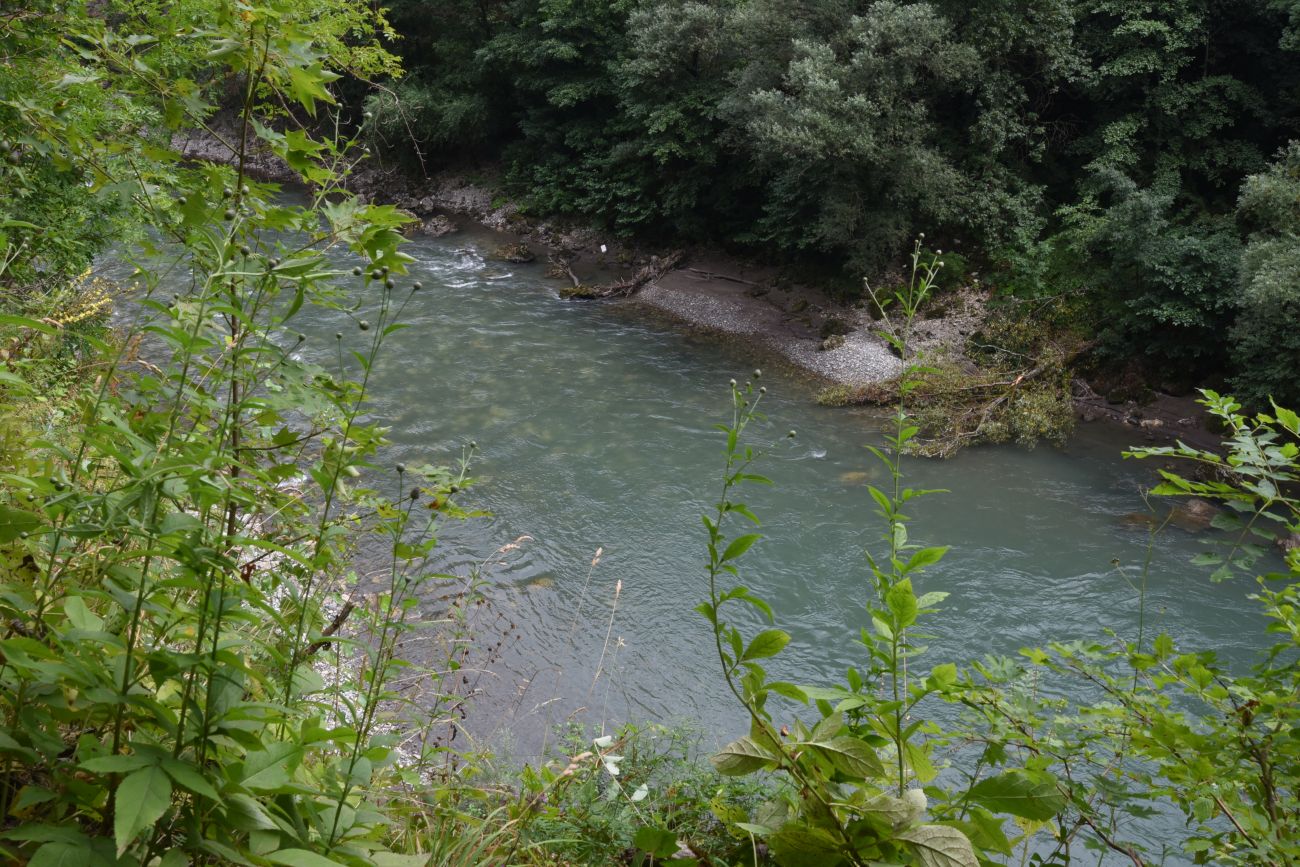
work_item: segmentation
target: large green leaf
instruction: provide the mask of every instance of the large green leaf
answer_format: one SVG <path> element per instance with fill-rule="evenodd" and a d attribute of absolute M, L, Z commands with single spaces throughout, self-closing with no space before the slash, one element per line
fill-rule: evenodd
<path fill-rule="evenodd" d="M 240 781 L 242 785 L 252 790 L 265 791 L 273 791 L 287 785 L 302 756 L 302 748 L 294 744 L 282 742 L 272 744 L 263 750 L 251 752 L 247 755 L 244 765 L 244 775 Z"/>
<path fill-rule="evenodd" d="M 767 842 L 778 863 L 786 867 L 833 867 L 845 863 L 845 858 L 835 839 L 828 833 L 818 828 L 789 822 L 769 838 Z"/>
<path fill-rule="evenodd" d="M 653 826 L 643 826 L 636 831 L 633 842 L 638 849 L 656 858 L 668 858 L 676 852 L 678 847 L 676 834 L 666 829 Z"/>
<path fill-rule="evenodd" d="M 1055 779 L 1047 773 L 1035 773 L 1016 769 L 982 780 L 969 790 L 968 797 L 973 801 L 996 812 L 1038 821 L 1044 821 L 1053 817 L 1066 807 L 1066 799 L 1058 790 Z"/>
<path fill-rule="evenodd" d="M 886 593 L 885 601 L 890 610 L 895 616 L 898 628 L 902 629 L 912 625 L 916 619 L 919 608 L 910 579 L 903 579 L 892 586 Z"/>
<path fill-rule="evenodd" d="M 923 825 L 898 835 L 898 839 L 907 842 L 917 858 L 918 863 L 924 867 L 978 867 L 978 861 L 969 840 L 959 829 L 938 825 Z"/>
<path fill-rule="evenodd" d="M 288 865 L 288 867 L 343 867 L 342 862 L 337 861 L 308 850 L 296 848 L 278 850 L 265 856 L 266 860 L 275 864 Z"/>
<path fill-rule="evenodd" d="M 761 632 L 752 640 L 740 660 L 746 661 L 774 656 L 782 650 L 790 641 L 790 635 L 782 630 L 772 629 Z"/>
<path fill-rule="evenodd" d="M 166 811 L 171 802 L 172 786 L 166 774 L 160 767 L 154 765 L 134 772 L 125 777 L 117 788 L 114 799 L 114 822 L 115 840 L 119 853 L 123 852 L 141 831 L 153 825 Z"/>
<path fill-rule="evenodd" d="M 8 543 L 18 538 L 23 532 L 30 533 L 41 527 L 44 522 L 36 514 L 24 510 L 16 509 L 0 504 L 0 543 Z"/>
<path fill-rule="evenodd" d="M 847 735 L 833 738 L 824 742 L 807 742 L 805 745 L 827 758 L 836 769 L 847 776 L 859 778 L 874 778 L 883 776 L 885 772 L 882 763 L 872 747 L 858 738 Z"/>
<path fill-rule="evenodd" d="M 731 776 L 742 776 L 761 769 L 776 759 L 771 754 L 750 737 L 744 736 L 733 741 L 711 758 L 711 763 L 720 774 Z"/>
<path fill-rule="evenodd" d="M 758 534 L 746 534 L 738 537 L 732 540 L 725 550 L 721 558 L 724 562 L 738 557 L 742 555 L 757 541 L 762 537 Z"/>
<path fill-rule="evenodd" d="M 896 829 L 906 827 L 914 823 L 924 814 L 926 807 L 926 799 L 923 792 L 917 789 L 909 789 L 904 798 L 896 798 L 888 794 L 883 793 L 872 798 L 863 805 L 864 812 L 876 815 L 886 820 Z"/>

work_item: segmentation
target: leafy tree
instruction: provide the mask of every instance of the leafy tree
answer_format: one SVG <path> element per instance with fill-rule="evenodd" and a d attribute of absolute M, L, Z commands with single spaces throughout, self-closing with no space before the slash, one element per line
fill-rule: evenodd
<path fill-rule="evenodd" d="M 1098 173 L 1093 192 L 1083 203 L 1066 210 L 1066 240 L 1090 280 L 1095 322 L 1103 352 L 1113 358 L 1140 356 L 1155 366 L 1178 365 L 1180 369 L 1204 372 L 1222 363 L 1226 350 L 1220 336 L 1231 322 L 1239 247 L 1236 235 L 1225 220 L 1205 219 L 1189 226 L 1179 224 L 1173 195 L 1142 187 L 1115 171 Z"/>
<path fill-rule="evenodd" d="M 1238 221 L 1250 235 L 1241 259 L 1237 320 L 1231 332 L 1231 350 L 1237 373 L 1234 384 L 1243 398 L 1260 406 L 1268 406 L 1270 399 L 1286 405 L 1300 405 L 1300 266 L 1300 142 L 1292 142 L 1266 171 L 1246 179 L 1237 208 Z"/>

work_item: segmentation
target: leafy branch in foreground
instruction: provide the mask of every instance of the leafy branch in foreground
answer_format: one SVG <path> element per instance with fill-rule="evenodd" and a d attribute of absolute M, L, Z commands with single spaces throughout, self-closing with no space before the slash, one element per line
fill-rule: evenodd
<path fill-rule="evenodd" d="M 319 49 L 363 37 L 365 15 L 343 14 L 349 33 L 326 34 L 338 4 L 268 0 L 197 17 L 175 30 L 167 14 L 144 6 L 110 26 L 76 6 L 59 13 L 57 39 L 28 20 L 0 32 L 5 47 L 15 39 L 34 82 L 42 64 L 79 70 L 69 84 L 135 101 L 117 119 L 117 137 L 98 142 L 82 120 L 43 104 L 41 92 L 0 105 L 0 122 L 15 114 L 27 123 L 25 148 L 56 157 L 76 179 L 117 194 L 157 234 L 138 251 L 140 289 L 124 332 L 116 340 L 92 339 L 97 374 L 83 386 L 66 436 L 23 443 L 0 460 L 0 854 L 33 865 L 174 865 L 200 863 L 348 865 L 423 865 L 420 837 L 392 833 L 405 819 L 390 768 L 403 760 L 392 724 L 404 711 L 393 683 L 400 637 L 417 625 L 417 595 L 425 584 L 457 581 L 430 569 L 437 523 L 461 513 L 452 500 L 467 484 L 467 454 L 458 467 L 398 466 L 396 487 L 376 482 L 385 431 L 366 416 L 370 372 L 419 285 L 405 276 L 409 258 L 399 250 L 405 217 L 390 207 L 360 204 L 339 188 L 360 147 L 293 124 L 288 108 L 314 116 L 347 59 Z M 233 167 L 179 165 L 165 147 L 148 144 L 182 125 L 203 127 L 210 118 L 196 78 L 235 96 L 239 138 Z M 307 206 L 293 206 L 248 176 L 246 143 L 255 136 L 312 184 Z M 0 388 L 6 406 L 30 400 L 45 358 L 10 353 Z M 316 351 L 294 326 L 312 308 L 351 323 L 326 350 Z M 374 535 L 387 555 L 378 583 L 354 570 L 363 535 Z M 0 324 L 20 335 L 53 336 L 60 326 L 44 319 L 6 313 Z M 12 235 L 0 238 L 0 261 L 28 265 L 30 246 L 10 256 Z M 44 234 L 7 222 L 39 248 Z M 270 113 L 289 119 L 276 131 L 258 121 Z M 424 673 L 434 686 L 453 669 L 448 665 Z M 174 40 L 203 51 L 168 52 Z M 361 628 L 341 628 L 358 608 Z M 425 713 L 447 707 L 444 694 Z"/>

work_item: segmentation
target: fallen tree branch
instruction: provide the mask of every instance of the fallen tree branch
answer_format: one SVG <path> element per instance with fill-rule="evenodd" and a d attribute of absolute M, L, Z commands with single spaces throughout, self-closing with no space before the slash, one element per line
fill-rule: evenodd
<path fill-rule="evenodd" d="M 342 627 L 357 605 L 351 600 L 347 600 L 331 622 L 321 634 L 321 638 L 309 645 L 306 650 L 305 656 L 310 657 L 332 643 L 333 638 Z"/>
<path fill-rule="evenodd" d="M 562 290 L 561 294 L 566 298 L 601 299 L 613 297 L 625 297 L 638 291 L 648 284 L 659 279 L 665 274 L 677 268 L 686 256 L 682 251 L 676 251 L 664 257 L 652 256 L 649 264 L 641 268 L 630 277 L 604 285 L 592 286 L 582 285 L 570 269 L 569 273 L 575 284 L 572 290 Z"/>
<path fill-rule="evenodd" d="M 688 268 L 687 270 L 693 274 L 699 275 L 702 278 L 708 280 L 720 280 L 732 282 L 750 286 L 755 286 L 760 285 L 759 283 L 720 273 L 694 268 Z"/>

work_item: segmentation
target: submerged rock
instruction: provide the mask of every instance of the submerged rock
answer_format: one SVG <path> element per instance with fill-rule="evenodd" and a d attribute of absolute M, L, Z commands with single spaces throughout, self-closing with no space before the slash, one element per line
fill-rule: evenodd
<path fill-rule="evenodd" d="M 1209 528 L 1219 510 L 1206 500 L 1195 498 L 1175 503 L 1168 514 L 1167 523 L 1187 532 L 1200 532 Z M 1158 527 L 1167 521 L 1160 513 L 1137 512 L 1124 515 L 1121 519 L 1122 524 L 1146 529 Z"/>

